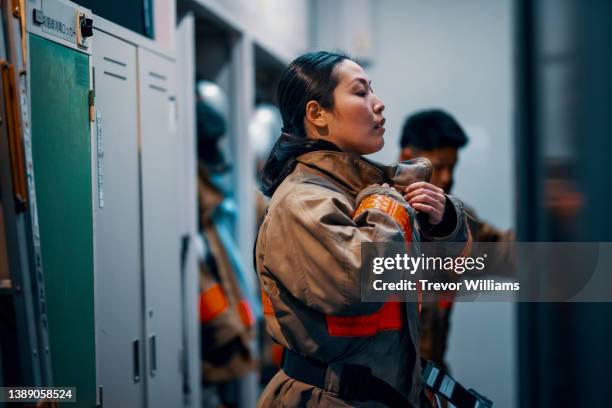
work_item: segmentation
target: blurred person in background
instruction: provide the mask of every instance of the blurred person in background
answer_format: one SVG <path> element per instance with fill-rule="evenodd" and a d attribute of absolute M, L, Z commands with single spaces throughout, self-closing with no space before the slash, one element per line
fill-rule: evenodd
<path fill-rule="evenodd" d="M 399 160 L 408 160 L 418 157 L 427 157 L 433 164 L 432 184 L 444 190 L 445 194 L 451 194 L 454 181 L 454 171 L 459 159 L 459 150 L 467 145 L 468 137 L 457 121 L 447 112 L 437 109 L 419 111 L 409 116 L 404 123 L 400 143 L 401 151 Z M 453 308 L 453 302 L 450 297 L 446 296 L 437 302 L 427 302 L 423 303 L 421 315 L 421 328 L 420 351 L 423 358 L 427 359 L 448 370 L 448 366 L 445 359 L 450 328 L 450 319 Z M 510 243 L 514 241 L 514 235 L 512 231 L 501 230 L 479 219 L 473 209 L 466 205 L 465 209 L 471 234 L 475 242 L 489 242 Z M 496 254 L 506 259 L 512 257 L 511 244 L 496 246 Z"/>
<path fill-rule="evenodd" d="M 412 180 L 424 180 L 431 170 L 428 160 L 417 160 L 409 164 L 386 166 L 367 160 L 361 156 L 379 151 L 384 145 L 384 104 L 374 93 L 369 80 L 362 67 L 344 55 L 325 52 L 313 52 L 297 57 L 284 72 L 278 85 L 278 100 L 284 127 L 264 167 L 262 182 L 264 193 L 271 197 L 268 211 L 260 228 L 254 252 L 254 261 L 262 288 L 262 298 L 267 328 L 273 339 L 285 348 L 282 369 L 272 379 L 260 397 L 258 407 L 288 407 L 319 406 L 323 407 L 430 406 L 421 389 L 421 364 L 418 349 L 418 312 L 416 303 L 384 302 L 362 302 L 360 292 L 361 244 L 369 242 L 409 242 L 440 239 L 463 243 L 462 252 L 469 251 L 468 230 L 462 204 L 427 181 L 414 182 L 398 191 L 390 186 L 401 184 L 388 175 L 410 173 Z M 425 215 L 416 220 L 415 209 Z"/>
<path fill-rule="evenodd" d="M 266 103 L 259 103 L 256 107 L 249 126 L 249 135 L 252 151 L 255 158 L 255 169 L 257 184 L 257 188 L 255 192 L 256 213 L 256 234 L 264 218 L 270 200 L 261 192 L 262 186 L 263 168 L 273 146 L 282 128 L 282 121 L 280 113 L 276 106 Z M 263 388 L 267 384 L 280 368 L 283 350 L 281 345 L 275 342 L 265 328 L 265 321 L 261 320 L 258 325 L 258 338 L 260 370 L 259 382 Z"/>
<path fill-rule="evenodd" d="M 239 398 L 239 379 L 255 369 L 256 365 L 251 343 L 255 333 L 255 317 L 253 308 L 258 306 L 258 302 L 250 301 L 246 296 L 250 293 L 247 285 L 246 272 L 240 258 L 239 250 L 232 233 L 237 214 L 227 176 L 231 168 L 227 162 L 219 144 L 226 135 L 228 108 L 224 91 L 214 83 L 200 79 L 197 83 L 196 94 L 198 160 L 198 185 L 199 223 L 201 241 L 200 272 L 200 309 L 203 389 L 203 404 L 205 408 L 237 407 Z"/>
<path fill-rule="evenodd" d="M 260 103 L 256 107 L 248 128 L 251 147 L 255 160 L 255 173 L 257 184 L 256 197 L 255 201 L 256 205 L 256 224 L 258 228 L 262 221 L 268 204 L 268 200 L 261 191 L 262 186 L 261 184 L 262 180 L 263 168 L 276 139 L 282 128 L 282 121 L 279 110 L 276 106 L 266 103 Z"/>

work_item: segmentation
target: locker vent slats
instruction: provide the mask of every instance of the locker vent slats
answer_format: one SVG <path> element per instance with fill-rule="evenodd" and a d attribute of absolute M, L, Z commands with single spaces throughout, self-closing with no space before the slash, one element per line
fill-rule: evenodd
<path fill-rule="evenodd" d="M 121 80 L 125 80 L 128 79 L 124 76 L 107 71 L 104 71 L 104 74 Z"/>

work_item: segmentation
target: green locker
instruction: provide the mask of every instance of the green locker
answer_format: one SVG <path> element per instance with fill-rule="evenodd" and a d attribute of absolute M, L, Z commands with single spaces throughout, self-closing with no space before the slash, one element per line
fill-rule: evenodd
<path fill-rule="evenodd" d="M 94 407 L 96 403 L 95 337 L 93 263 L 92 190 L 89 102 L 90 79 L 88 55 L 40 37 L 29 34 L 32 153 L 38 206 L 38 215 L 46 298 L 53 381 L 54 386 L 77 387 L 77 406 L 82 407 Z"/>

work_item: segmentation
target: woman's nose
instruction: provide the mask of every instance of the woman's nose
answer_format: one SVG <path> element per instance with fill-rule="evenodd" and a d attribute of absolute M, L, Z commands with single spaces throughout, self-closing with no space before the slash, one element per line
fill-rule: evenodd
<path fill-rule="evenodd" d="M 374 106 L 373 108 L 375 113 L 380 114 L 384 111 L 385 107 L 385 105 L 383 101 L 379 98 L 376 96 L 374 96 Z"/>

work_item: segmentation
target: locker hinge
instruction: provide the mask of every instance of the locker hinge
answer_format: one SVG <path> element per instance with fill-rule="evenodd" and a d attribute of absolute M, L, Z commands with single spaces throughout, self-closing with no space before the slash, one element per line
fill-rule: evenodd
<path fill-rule="evenodd" d="M 93 89 L 89 91 L 89 98 L 88 96 L 89 102 L 89 116 L 90 122 L 94 122 L 95 120 L 95 89 Z"/>

